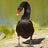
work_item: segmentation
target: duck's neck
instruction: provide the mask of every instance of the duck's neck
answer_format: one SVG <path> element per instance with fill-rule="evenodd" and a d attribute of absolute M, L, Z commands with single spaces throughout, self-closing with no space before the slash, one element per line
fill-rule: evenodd
<path fill-rule="evenodd" d="M 30 15 L 31 11 L 30 5 L 26 2 L 22 4 L 22 8 L 24 8 L 24 13 L 22 17 L 20 18 L 23 19 L 30 19 Z"/>
<path fill-rule="evenodd" d="M 24 8 L 24 13 L 22 17 L 20 18 L 25 19 L 30 19 L 30 10 L 28 8 Z"/>

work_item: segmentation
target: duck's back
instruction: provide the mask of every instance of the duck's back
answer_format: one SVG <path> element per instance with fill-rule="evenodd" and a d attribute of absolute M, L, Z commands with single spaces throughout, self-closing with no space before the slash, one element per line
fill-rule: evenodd
<path fill-rule="evenodd" d="M 24 38 L 27 38 L 34 33 L 34 30 L 32 22 L 29 20 L 28 20 L 24 19 L 26 20 L 21 20 L 18 22 L 16 30 L 18 35 Z"/>

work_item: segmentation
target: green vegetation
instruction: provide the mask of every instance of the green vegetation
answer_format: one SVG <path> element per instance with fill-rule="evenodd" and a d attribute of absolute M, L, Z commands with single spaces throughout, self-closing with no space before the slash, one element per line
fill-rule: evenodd
<path fill-rule="evenodd" d="M 29 3 L 31 7 L 31 17 L 30 17 L 32 22 L 33 22 L 35 30 L 36 30 L 48 27 L 48 0 L 27 0 Z M 16 14 L 17 14 L 17 9 L 19 5 L 23 0 L 0 0 L 0 18 L 3 18 L 9 21 L 6 22 L 9 22 L 5 24 L 9 25 L 13 25 L 12 26 L 18 22 L 18 21 L 21 17 L 23 13 L 23 10 L 18 17 Z M 1 30 L 4 30 L 5 32 L 7 31 L 8 32 L 10 32 L 10 30 L 8 30 L 6 28 Z M 5 31 L 5 29 L 7 30 Z M 6 33 L 4 33 L 6 34 L 8 33 Z M 3 21 L 2 20 L 2 22 L 3 22 Z"/>
<path fill-rule="evenodd" d="M 5 34 L 5 38 L 11 38 L 14 33 L 14 30 L 8 26 L 2 26 L 4 25 L 0 26 L 0 32 L 3 32 Z"/>

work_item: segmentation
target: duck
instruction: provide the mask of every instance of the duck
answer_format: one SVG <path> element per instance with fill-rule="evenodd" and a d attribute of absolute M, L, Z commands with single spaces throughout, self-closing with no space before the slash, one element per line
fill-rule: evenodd
<path fill-rule="evenodd" d="M 18 38 L 18 46 L 20 46 L 20 36 L 25 39 L 29 38 L 30 36 L 30 47 L 32 43 L 31 44 L 33 33 L 34 33 L 34 29 L 32 21 L 30 19 L 31 9 L 30 5 L 27 1 L 23 1 L 22 4 L 21 2 L 17 9 L 17 13 L 18 17 L 20 13 L 24 8 L 24 12 L 21 18 L 18 22 L 16 27 L 16 31 Z"/>

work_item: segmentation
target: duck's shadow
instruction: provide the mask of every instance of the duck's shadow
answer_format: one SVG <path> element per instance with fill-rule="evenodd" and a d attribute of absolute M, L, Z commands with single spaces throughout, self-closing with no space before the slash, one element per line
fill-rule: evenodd
<path fill-rule="evenodd" d="M 39 44 L 46 38 L 39 38 L 37 39 L 32 39 L 32 44 Z M 28 41 L 24 41 L 23 44 L 30 44 L 30 40 L 26 40 Z"/>

